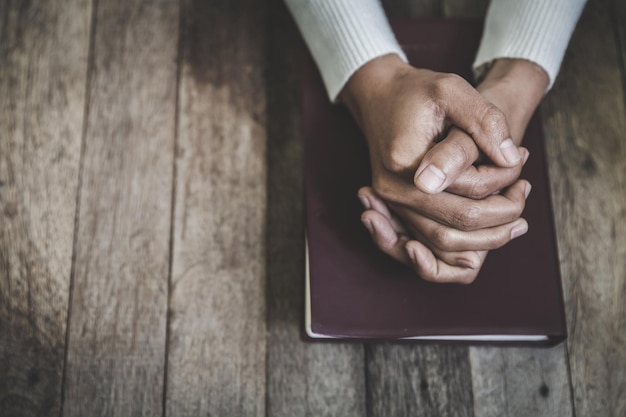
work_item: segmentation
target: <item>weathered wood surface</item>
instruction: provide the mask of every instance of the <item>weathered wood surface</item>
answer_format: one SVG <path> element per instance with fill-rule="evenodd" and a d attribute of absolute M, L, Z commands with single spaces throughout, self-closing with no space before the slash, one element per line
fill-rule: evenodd
<path fill-rule="evenodd" d="M 473 411 L 476 416 L 494 417 L 499 416 L 546 416 L 559 416 L 564 417 L 571 416 L 573 412 L 568 374 L 567 354 L 565 344 L 549 349 L 521 348 L 475 347 L 468 348 L 471 367 L 473 398 Z M 444 0 L 444 16 L 456 18 L 481 18 L 485 16 L 489 2 L 484 0 Z"/>
<path fill-rule="evenodd" d="M 474 415 L 487 417 L 512 416 L 573 416 L 566 354 L 564 345 L 548 349 L 475 347 L 470 348 L 470 358 L 472 377 L 472 386 L 474 402 Z"/>
<path fill-rule="evenodd" d="M 372 345 L 368 346 L 366 368 L 368 383 L 368 416 L 472 416 L 472 381 L 467 347 L 451 346 Z"/>
<path fill-rule="evenodd" d="M 82 167 L 74 277 L 70 311 L 66 380 L 63 416 L 161 415 L 162 410 L 166 341 L 166 325 L 173 157 L 175 128 L 178 7 L 174 2 L 119 1 L 97 1 L 94 13 L 86 127 Z"/>
<path fill-rule="evenodd" d="M 333 416 L 358 417 L 366 414 L 363 348 L 361 344 L 306 344 L 300 339 L 304 312 L 304 238 L 302 172 L 303 141 L 300 117 L 301 64 L 305 46 L 282 0 L 272 0 L 270 11 L 268 87 L 268 177 L 267 255 L 268 361 L 267 368 L 268 416 Z"/>
<path fill-rule="evenodd" d="M 68 1 L 26 2 L 0 2 L 0 21 L 0 416 L 58 416 L 60 409 L 74 226 L 85 96 L 85 84 L 89 46 L 90 2 L 82 0 Z"/>
<path fill-rule="evenodd" d="M 176 155 L 176 175 L 169 333 L 167 399 L 166 414 L 170 416 L 265 416 L 265 359 L 266 355 L 265 268 L 266 169 L 265 96 L 265 7 L 252 0 L 239 2 L 209 2 L 191 0 L 182 2 L 178 140 Z"/>
<path fill-rule="evenodd" d="M 468 348 L 464 346 L 449 346 L 393 345 L 385 344 L 380 346 L 372 345 L 366 346 L 366 378 L 367 382 L 368 414 L 372 416 L 468 416 L 473 416 L 472 385 Z M 445 2 L 434 2 L 430 1 L 408 2 L 390 1 L 385 3 L 389 17 L 443 17 Z"/>
<path fill-rule="evenodd" d="M 73 0 L 71 4 L 41 1 L 0 3 L 0 247 L 0 415 L 89 415 L 448 416 L 621 416 L 626 414 L 626 151 L 626 4 L 617 0 L 590 0 L 564 61 L 562 72 L 543 108 L 569 330 L 568 343 L 553 349 L 468 348 L 457 346 L 310 344 L 300 341 L 303 307 L 302 135 L 299 115 L 300 53 L 305 46 L 282 2 L 120 1 Z M 485 0 L 386 0 L 384 6 L 390 16 L 479 17 L 485 12 Z"/>
<path fill-rule="evenodd" d="M 619 48 L 617 34 L 623 32 L 626 21 L 615 18 L 612 0 L 590 0 L 572 39 L 560 75 L 552 92 L 546 99 L 543 109 L 545 134 L 548 139 L 548 151 L 551 185 L 556 217 L 569 335 L 567 342 L 575 416 L 622 416 L 626 414 L 626 136 L 626 120 L 623 55 Z"/>

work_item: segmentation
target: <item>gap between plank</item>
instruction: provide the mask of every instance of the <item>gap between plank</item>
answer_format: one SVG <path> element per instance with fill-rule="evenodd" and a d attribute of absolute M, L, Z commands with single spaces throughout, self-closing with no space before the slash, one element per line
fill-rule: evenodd
<path fill-rule="evenodd" d="M 97 21 L 98 0 L 92 0 L 91 5 L 91 21 L 89 35 L 87 64 L 85 84 L 83 120 L 81 136 L 80 149 L 79 165 L 76 197 L 72 252 L 71 260 L 68 304 L 66 320 L 66 332 L 62 373 L 61 382 L 61 394 L 59 412 L 59 417 L 63 417 L 66 392 L 67 372 L 67 368 L 69 352 L 70 326 L 73 299 L 78 238 L 81 194 L 87 131 L 90 108 L 90 94 L 92 77 L 95 58 L 95 41 Z"/>
<path fill-rule="evenodd" d="M 173 167 L 172 174 L 173 178 L 171 194 L 170 213 L 170 226 L 169 249 L 168 259 L 169 265 L 167 287 L 166 319 L 164 361 L 162 404 L 162 417 L 167 417 L 167 400 L 168 378 L 169 350 L 171 313 L 171 305 L 170 305 L 172 289 L 173 264 L 174 256 L 174 244 L 176 197 L 177 187 L 177 166 L 178 144 L 178 138 L 180 114 L 179 110 L 180 98 L 181 63 L 182 61 L 183 41 L 182 30 L 184 21 L 183 8 L 182 4 L 183 0 L 178 1 L 179 18 L 176 65 L 176 86 L 175 105 L 173 156 L 172 163 Z"/>

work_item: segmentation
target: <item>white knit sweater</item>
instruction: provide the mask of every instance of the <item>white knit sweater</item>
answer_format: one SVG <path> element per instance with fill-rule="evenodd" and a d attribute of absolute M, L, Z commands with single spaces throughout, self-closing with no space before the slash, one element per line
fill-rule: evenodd
<path fill-rule="evenodd" d="M 406 61 L 406 57 L 393 35 L 379 0 L 285 0 L 289 7 L 319 68 L 330 98 L 334 101 L 352 74 L 366 62 L 385 54 L 394 53 Z M 549 89 L 557 76 L 569 40 L 586 0 L 492 0 L 487 14 L 484 32 L 474 65 L 475 72 L 480 75 L 491 62 L 498 58 L 521 58 L 535 62 L 547 71 L 550 79 Z"/>

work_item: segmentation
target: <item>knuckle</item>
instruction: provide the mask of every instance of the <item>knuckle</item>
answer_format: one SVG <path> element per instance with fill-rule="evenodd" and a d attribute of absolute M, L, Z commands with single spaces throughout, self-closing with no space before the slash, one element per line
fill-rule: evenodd
<path fill-rule="evenodd" d="M 431 268 L 423 268 L 415 267 L 414 270 L 417 275 L 421 278 L 427 281 L 433 282 L 437 282 L 437 276 L 436 271 Z"/>
<path fill-rule="evenodd" d="M 441 276 L 441 275 L 435 266 L 432 268 L 423 272 L 420 276 L 427 281 L 433 282 L 436 283 L 445 283 L 446 281 L 445 277 Z"/>
<path fill-rule="evenodd" d="M 432 275 L 432 273 L 429 277 L 425 278 L 428 282 L 429 281 L 436 283 L 445 283 L 450 282 L 444 278 L 438 275 Z"/>
<path fill-rule="evenodd" d="M 458 86 L 460 84 L 465 84 L 466 82 L 462 77 L 457 74 L 453 73 L 445 73 L 441 74 L 438 81 L 439 83 L 451 88 Z"/>
<path fill-rule="evenodd" d="M 481 130 L 488 135 L 493 136 L 499 135 L 503 135 L 507 129 L 507 120 L 505 115 L 493 104 L 489 103 L 485 108 L 481 120 Z"/>
<path fill-rule="evenodd" d="M 482 214 L 482 210 L 480 206 L 476 204 L 468 204 L 461 209 L 457 214 L 455 220 L 455 226 L 459 227 L 460 229 L 465 231 L 474 230 L 480 226 L 480 221 Z"/>
<path fill-rule="evenodd" d="M 457 90 L 460 83 L 465 81 L 459 76 L 455 74 L 449 73 L 442 73 L 444 74 L 439 74 L 433 84 L 433 92 L 435 96 L 440 98 L 447 96 L 449 92 Z"/>
<path fill-rule="evenodd" d="M 506 206 L 509 221 L 513 221 L 521 216 L 525 208 L 525 200 L 512 199 L 507 202 L 507 208 Z"/>
<path fill-rule="evenodd" d="M 525 208 L 525 201 L 518 201 L 520 202 L 516 202 L 515 205 L 514 214 L 515 218 L 519 218 L 522 214 Z"/>
<path fill-rule="evenodd" d="M 418 276 L 422 279 L 429 282 L 435 282 L 435 283 L 439 282 L 437 278 L 429 271 L 421 271 L 417 268 L 414 268 L 414 270 L 417 276 Z"/>
<path fill-rule="evenodd" d="M 381 233 L 377 233 L 375 236 L 375 242 L 379 248 L 385 253 L 390 254 L 392 253 L 397 240 L 393 235 L 382 230 Z"/>
<path fill-rule="evenodd" d="M 394 140 L 389 150 L 383 159 L 383 165 L 389 172 L 401 174 L 406 172 L 416 167 L 417 163 L 417 157 L 406 147 L 401 144 L 407 141 L 401 140 Z"/>
<path fill-rule="evenodd" d="M 437 95 L 435 95 L 419 105 L 419 107 L 415 113 L 415 126 L 426 132 L 436 131 L 438 133 L 446 117 L 445 112 Z"/>
<path fill-rule="evenodd" d="M 449 146 L 448 159 L 455 166 L 463 166 L 471 164 L 473 161 L 473 156 L 471 150 L 466 147 L 465 144 L 455 140 L 447 142 L 447 146 Z"/>
<path fill-rule="evenodd" d="M 393 194 L 392 188 L 385 179 L 375 178 L 372 183 L 372 188 L 376 194 L 384 199 L 389 199 Z"/>
<path fill-rule="evenodd" d="M 488 243 L 489 249 L 497 249 L 503 246 L 510 241 L 510 234 L 507 229 L 503 228 L 500 233 L 494 233 L 490 238 Z"/>
<path fill-rule="evenodd" d="M 430 240 L 435 247 L 440 250 L 445 250 L 443 251 L 449 250 L 452 242 L 452 234 L 449 228 L 445 227 L 437 227 L 432 233 Z"/>
<path fill-rule="evenodd" d="M 474 199 L 482 200 L 488 196 L 492 193 L 492 191 L 487 183 L 483 179 L 479 178 L 474 178 L 470 186 L 470 197 Z"/>
<path fill-rule="evenodd" d="M 372 188 L 377 196 L 389 202 L 399 202 L 401 197 L 394 186 L 390 182 L 388 179 L 379 177 L 373 178 Z"/>

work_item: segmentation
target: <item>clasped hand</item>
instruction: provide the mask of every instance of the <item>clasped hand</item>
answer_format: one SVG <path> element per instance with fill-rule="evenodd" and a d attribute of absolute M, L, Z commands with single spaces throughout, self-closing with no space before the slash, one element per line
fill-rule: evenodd
<path fill-rule="evenodd" d="M 528 121 L 545 90 L 547 82 L 535 68 L 526 68 L 527 62 L 521 64 L 523 70 L 529 69 L 538 75 L 536 88 L 514 98 L 523 101 L 528 105 L 510 106 L 512 95 L 518 86 L 503 74 L 519 74 L 519 67 L 506 62 L 489 72 L 492 76 L 483 83 L 482 94 L 458 76 L 413 68 L 393 54 L 369 62 L 352 76 L 340 96 L 364 132 L 368 143 L 372 173 L 372 187 L 363 187 L 358 194 L 365 209 L 361 219 L 378 247 L 393 258 L 413 268 L 418 275 L 427 281 L 469 283 L 475 279 L 489 250 L 498 248 L 529 230 L 526 220 L 520 217 L 531 189 L 529 182 L 518 178 L 529 155 L 527 150 L 518 146 Z M 506 114 L 493 103 L 497 102 L 507 110 Z M 508 129 L 512 120 L 515 128 Z"/>

